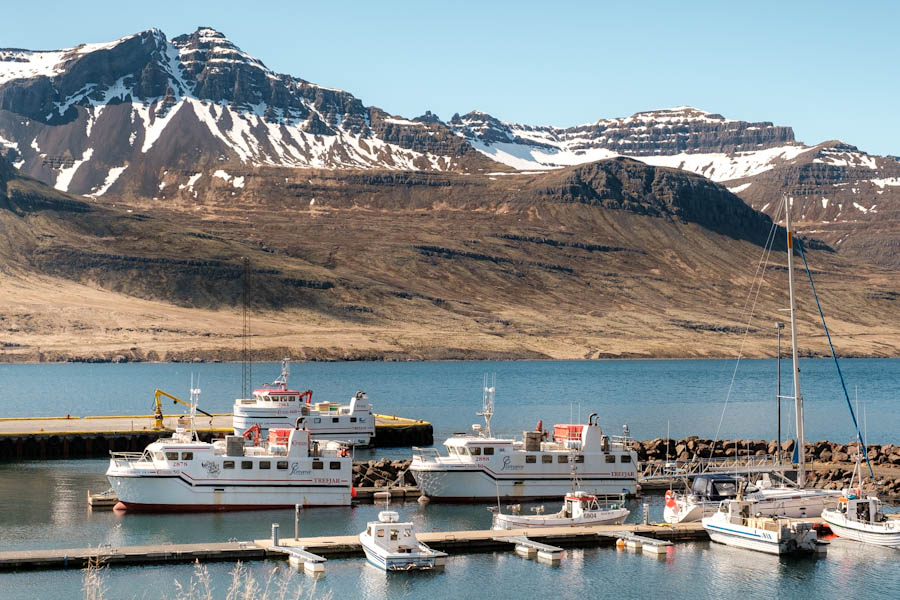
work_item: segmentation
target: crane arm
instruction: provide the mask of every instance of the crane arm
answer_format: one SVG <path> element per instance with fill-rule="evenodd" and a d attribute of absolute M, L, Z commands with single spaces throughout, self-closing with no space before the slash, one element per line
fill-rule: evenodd
<path fill-rule="evenodd" d="M 184 401 L 179 398 L 160 389 L 156 389 L 154 399 L 156 407 L 156 414 L 162 416 L 161 400 L 159 399 L 163 396 L 173 400 L 173 403 L 180 403 L 186 406 L 191 407 L 190 403 Z M 214 416 L 198 407 L 195 410 L 211 418 Z"/>

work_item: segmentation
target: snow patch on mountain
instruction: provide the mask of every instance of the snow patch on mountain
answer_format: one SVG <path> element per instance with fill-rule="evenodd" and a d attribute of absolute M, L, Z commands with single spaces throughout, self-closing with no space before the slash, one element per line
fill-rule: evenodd
<path fill-rule="evenodd" d="M 119 167 L 111 167 L 102 185 L 89 195 L 96 196 L 103 196 L 127 168 L 127 165 Z"/>
<path fill-rule="evenodd" d="M 91 158 L 93 152 L 93 148 L 88 148 L 84 153 L 80 159 L 74 161 L 71 166 L 60 169 L 59 173 L 54 184 L 55 188 L 62 191 L 67 191 L 75 174 L 80 167 Z"/>

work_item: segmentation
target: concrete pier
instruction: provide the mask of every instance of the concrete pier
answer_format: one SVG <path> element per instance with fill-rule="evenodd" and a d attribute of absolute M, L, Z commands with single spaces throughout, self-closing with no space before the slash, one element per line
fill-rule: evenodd
<path fill-rule="evenodd" d="M 127 416 L 75 416 L 32 418 L 0 418 L 0 459 L 57 459 L 107 457 L 110 451 L 140 451 L 160 437 L 168 436 L 174 431 L 179 415 L 165 416 L 163 430 L 154 429 L 153 415 L 131 415 Z M 388 415 L 376 415 L 374 447 L 429 445 L 433 443 L 433 428 L 429 422 Z M 217 414 L 212 417 L 198 416 L 195 422 L 200 439 L 205 441 L 232 433 L 232 414 Z"/>

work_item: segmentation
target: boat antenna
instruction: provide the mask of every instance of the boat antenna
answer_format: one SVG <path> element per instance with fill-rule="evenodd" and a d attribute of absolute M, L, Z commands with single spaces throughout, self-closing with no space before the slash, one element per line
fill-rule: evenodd
<path fill-rule="evenodd" d="M 242 287 L 242 393 L 241 398 L 248 398 L 250 395 L 250 389 L 252 378 L 251 344 L 250 313 L 249 307 L 250 301 L 250 261 L 249 257 L 242 257 L 243 266 Z"/>
<path fill-rule="evenodd" d="M 491 423 L 491 419 L 494 413 L 494 397 L 496 381 L 496 373 L 491 376 L 485 373 L 483 383 L 483 406 L 482 411 L 476 414 L 483 417 L 485 422 L 486 437 L 492 438 Z"/>
<path fill-rule="evenodd" d="M 804 267 L 806 271 L 816 305 L 826 336 L 831 354 L 839 377 L 846 402 L 849 409 L 859 445 L 862 447 L 867 465 L 870 473 L 870 477 L 874 478 L 874 471 L 870 462 L 865 441 L 861 435 L 856 415 L 851 404 L 845 381 L 838 361 L 824 315 L 819 301 L 801 242 L 798 239 L 798 246 L 799 254 L 803 261 Z"/>

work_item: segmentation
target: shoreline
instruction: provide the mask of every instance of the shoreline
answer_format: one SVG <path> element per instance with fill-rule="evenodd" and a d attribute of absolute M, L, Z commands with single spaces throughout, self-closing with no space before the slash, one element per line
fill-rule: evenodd
<path fill-rule="evenodd" d="M 351 351 L 337 352 L 323 349 L 321 353 L 268 350 L 253 351 L 253 363 L 276 363 L 287 357 L 292 363 L 383 362 L 458 362 L 478 361 L 491 362 L 574 362 L 625 361 L 679 361 L 738 360 L 734 355 L 679 355 L 662 354 L 651 356 L 640 353 L 624 353 L 586 358 L 582 357 L 557 358 L 538 355 L 528 352 L 519 353 L 488 351 L 459 351 L 455 349 L 437 350 L 433 352 L 381 352 Z M 24 355 L 0 354 L 0 365 L 33 364 L 115 364 L 138 363 L 161 364 L 220 363 L 241 364 L 240 351 L 225 350 L 215 350 L 179 353 L 171 357 L 160 358 L 152 351 L 147 354 L 132 349 L 131 353 L 110 352 L 99 355 L 63 355 L 57 352 Z M 870 353 L 839 354 L 838 359 L 898 359 L 900 355 L 889 355 Z M 801 353 L 800 359 L 831 359 L 832 355 L 825 353 Z M 741 356 L 739 360 L 773 360 L 775 355 L 752 355 Z"/>

